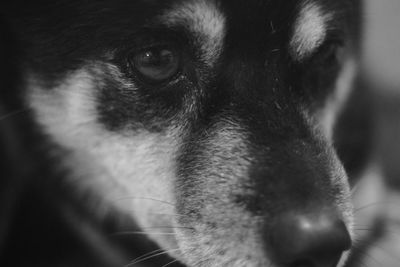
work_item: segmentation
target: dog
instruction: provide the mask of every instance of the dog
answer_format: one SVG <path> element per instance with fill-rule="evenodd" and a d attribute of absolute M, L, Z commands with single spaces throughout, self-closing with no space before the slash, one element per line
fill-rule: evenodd
<path fill-rule="evenodd" d="M 40 167 L 41 174 L 30 175 L 32 193 L 20 204 L 30 211 L 18 221 L 30 221 L 46 235 L 28 237 L 17 234 L 12 247 L 17 251 L 23 250 L 21 244 L 47 241 L 48 251 L 36 251 L 27 259 L 9 258 L 6 266 L 17 266 L 21 263 L 44 266 L 200 266 L 342 267 L 351 253 L 355 238 L 350 184 L 357 175 L 352 166 L 362 166 L 347 160 L 355 154 L 346 140 L 350 134 L 340 127 L 339 119 L 348 106 L 352 106 L 352 90 L 358 67 L 361 33 L 361 4 L 359 0 L 267 0 L 263 1 L 211 0 L 60 1 L 10 4 L 4 15 L 16 33 L 21 47 L 20 60 L 24 84 L 21 96 L 37 134 L 34 161 L 45 158 L 46 168 Z M 130 244 L 138 235 L 149 241 Z M 169 255 L 161 263 L 152 261 L 164 255 Z M 127 255 L 136 255 L 134 260 L 127 261 Z M 69 251 L 85 251 L 84 256 Z M 46 208 L 38 209 L 38 203 Z"/>

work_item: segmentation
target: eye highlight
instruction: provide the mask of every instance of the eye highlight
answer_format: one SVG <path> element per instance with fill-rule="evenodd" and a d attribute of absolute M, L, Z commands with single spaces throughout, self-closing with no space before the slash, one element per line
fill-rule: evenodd
<path fill-rule="evenodd" d="M 130 69 L 140 77 L 144 79 L 144 81 L 155 84 L 167 82 L 169 80 L 175 77 L 178 73 L 180 69 L 181 61 L 181 56 L 176 49 L 166 46 L 154 46 L 156 47 L 147 48 L 134 53 L 129 57 L 128 61 Z"/>

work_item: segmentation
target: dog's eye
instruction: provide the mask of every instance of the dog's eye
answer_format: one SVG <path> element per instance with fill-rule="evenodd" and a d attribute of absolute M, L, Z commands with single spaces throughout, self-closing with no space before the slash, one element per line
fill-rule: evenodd
<path fill-rule="evenodd" d="M 343 41 L 332 39 L 326 41 L 311 57 L 300 64 L 298 76 L 300 79 L 306 94 L 314 98 L 326 98 L 328 94 L 332 92 L 336 80 L 346 58 L 346 48 Z"/>
<path fill-rule="evenodd" d="M 129 64 L 131 69 L 142 77 L 148 82 L 155 83 L 160 83 L 165 82 L 176 76 L 179 70 L 180 64 L 180 57 L 179 53 L 175 49 L 165 46 L 158 46 L 156 47 L 148 48 L 134 53 L 130 56 L 129 60 Z"/>

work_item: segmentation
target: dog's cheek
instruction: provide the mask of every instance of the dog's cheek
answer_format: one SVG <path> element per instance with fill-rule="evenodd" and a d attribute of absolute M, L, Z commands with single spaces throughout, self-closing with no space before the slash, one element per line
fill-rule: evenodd
<path fill-rule="evenodd" d="M 36 119 L 53 142 L 66 152 L 61 164 L 71 172 L 67 182 L 76 188 L 77 197 L 89 199 L 86 206 L 100 216 L 112 212 L 123 213 L 134 219 L 142 229 L 144 235 L 148 235 L 166 249 L 171 249 L 176 247 L 173 235 L 163 234 L 156 234 L 164 231 L 172 225 L 175 218 L 173 190 L 173 184 L 175 173 L 175 161 L 179 132 L 177 127 L 164 128 L 162 132 L 151 132 L 136 127 L 134 131 L 128 127 L 115 131 L 111 130 L 99 120 L 99 101 L 97 97 L 99 76 L 93 77 L 91 72 L 79 70 L 71 74 L 55 88 L 43 88 L 38 80 L 32 79 L 27 100 L 35 115 Z"/>

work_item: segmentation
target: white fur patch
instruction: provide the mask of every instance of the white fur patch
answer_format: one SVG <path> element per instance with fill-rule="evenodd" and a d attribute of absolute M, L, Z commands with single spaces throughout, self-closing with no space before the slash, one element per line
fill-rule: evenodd
<path fill-rule="evenodd" d="M 297 60 L 300 60 L 309 55 L 317 48 L 322 44 L 326 36 L 327 30 L 327 23 L 332 15 L 324 13 L 320 6 L 316 2 L 310 1 L 305 1 L 302 5 L 298 16 L 295 22 L 293 35 L 290 44 L 290 48 L 292 56 Z"/>
<path fill-rule="evenodd" d="M 220 54 L 223 44 L 225 33 L 225 16 L 219 11 L 218 7 L 214 1 L 198 0 L 193 0 L 191 1 L 184 1 L 180 4 L 173 7 L 163 15 L 160 19 L 162 23 L 170 27 L 183 26 L 193 35 L 196 42 L 201 47 L 202 58 L 207 65 L 212 66 Z"/>
<path fill-rule="evenodd" d="M 99 79 L 90 75 L 94 72 L 83 69 L 75 72 L 65 79 L 63 84 L 53 89 L 32 88 L 28 99 L 39 123 L 43 125 L 45 132 L 49 134 L 55 142 L 70 151 L 64 163 L 69 169 L 73 171 L 70 182 L 76 185 L 78 191 L 86 198 L 91 191 L 95 195 L 88 204 L 98 212 L 106 212 L 111 208 L 115 208 L 120 212 L 130 215 L 144 229 L 151 227 L 169 227 L 174 220 L 173 216 L 165 216 L 165 214 L 174 214 L 174 199 L 171 186 L 175 176 L 174 171 L 176 144 L 174 129 L 165 134 L 155 134 L 144 131 L 140 132 L 133 132 L 128 130 L 119 132 L 111 132 L 106 129 L 97 121 L 98 113 L 96 109 L 97 100 L 96 95 Z M 173 235 L 161 235 L 151 232 L 159 232 L 163 229 L 149 231 L 148 235 L 155 240 L 166 249 L 176 247 Z"/>

